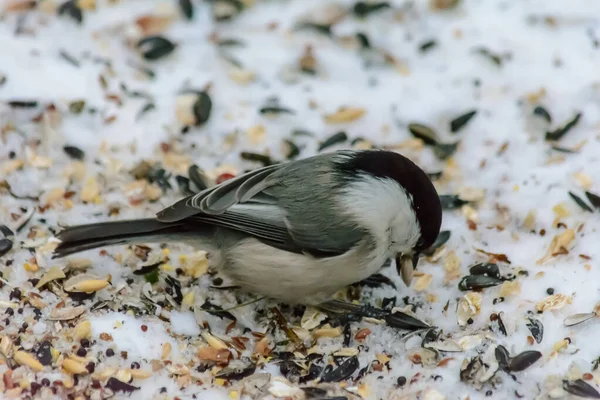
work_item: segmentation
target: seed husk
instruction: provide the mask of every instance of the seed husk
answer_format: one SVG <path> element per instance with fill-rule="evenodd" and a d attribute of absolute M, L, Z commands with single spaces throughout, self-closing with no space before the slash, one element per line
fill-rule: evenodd
<path fill-rule="evenodd" d="M 28 366 L 30 368 L 35 372 L 39 372 L 43 370 L 43 365 L 31 354 L 25 351 L 20 350 L 16 351 L 13 357 L 16 362 L 20 365 Z"/>
<path fill-rule="evenodd" d="M 369 2 L 359 1 L 354 4 L 352 9 L 353 13 L 358 17 L 363 18 L 368 16 L 371 14 L 387 9 L 391 7 L 389 3 L 385 1 L 381 2 Z"/>
<path fill-rule="evenodd" d="M 0 239 L 0 257 L 4 256 L 6 254 L 11 250 L 13 246 L 13 242 L 9 239 L 7 238 L 4 238 Z"/>
<path fill-rule="evenodd" d="M 563 380 L 563 389 L 567 392 L 576 396 L 586 398 L 591 398 L 600 399 L 600 393 L 592 386 L 586 382 L 582 379 L 578 379 L 573 381 Z"/>
<path fill-rule="evenodd" d="M 251 364 L 240 368 L 226 367 L 219 371 L 214 377 L 224 379 L 230 381 L 235 381 L 243 379 L 255 373 L 256 368 L 256 364 Z"/>
<path fill-rule="evenodd" d="M 427 256 L 432 256 L 438 248 L 442 247 L 450 238 L 451 236 L 451 231 L 446 230 L 440 232 L 437 238 L 431 247 L 430 247 L 421 253 Z"/>
<path fill-rule="evenodd" d="M 52 357 L 51 344 L 49 341 L 45 341 L 41 343 L 36 352 L 36 356 L 38 360 L 41 364 L 46 366 L 52 364 L 53 359 Z"/>
<path fill-rule="evenodd" d="M 433 147 L 433 151 L 436 156 L 437 157 L 441 160 L 445 160 L 451 157 L 457 151 L 458 147 L 458 142 L 456 143 L 441 143 L 437 144 Z"/>
<path fill-rule="evenodd" d="M 542 342 L 543 338 L 544 330 L 543 324 L 539 320 L 531 318 L 528 319 L 529 322 L 525 324 L 530 331 L 535 340 L 538 344 Z"/>
<path fill-rule="evenodd" d="M 64 279 L 66 276 L 62 269 L 61 268 L 57 266 L 53 266 L 46 272 L 38 282 L 35 287 L 38 289 L 42 288 L 43 286 L 52 281 L 59 279 Z"/>
<path fill-rule="evenodd" d="M 155 103 L 149 102 L 145 104 L 136 115 L 136 121 L 138 120 L 144 115 L 148 112 L 152 110 L 156 109 Z"/>
<path fill-rule="evenodd" d="M 202 191 L 206 189 L 210 186 L 210 182 L 208 178 L 198 166 L 193 164 L 188 169 L 188 175 L 190 179 L 194 184 L 198 190 L 198 191 Z"/>
<path fill-rule="evenodd" d="M 463 206 L 464 205 L 470 203 L 467 201 L 463 200 L 457 195 L 439 195 L 442 207 L 445 210 L 452 210 L 457 209 Z"/>
<path fill-rule="evenodd" d="M 547 123 L 551 123 L 552 122 L 552 118 L 549 112 L 542 106 L 539 105 L 534 108 L 533 113 L 536 116 L 540 117 L 546 121 Z"/>
<path fill-rule="evenodd" d="M 58 7 L 57 12 L 59 16 L 65 15 L 71 18 L 80 24 L 83 22 L 83 14 L 77 3 L 77 0 L 68 0 L 62 4 Z"/>
<path fill-rule="evenodd" d="M 271 165 L 276 163 L 271 158 L 271 157 L 265 154 L 254 153 L 250 152 L 242 152 L 240 155 L 241 158 L 248 161 L 258 162 L 264 165 L 265 166 Z"/>
<path fill-rule="evenodd" d="M 571 198 L 581 207 L 584 211 L 593 212 L 593 209 L 582 199 L 581 198 L 570 191 L 568 193 Z"/>
<path fill-rule="evenodd" d="M 420 52 L 423 53 L 424 53 L 436 47 L 437 45 L 437 41 L 435 40 L 428 40 L 420 45 L 419 48 Z"/>
<path fill-rule="evenodd" d="M 9 106 L 13 108 L 33 108 L 37 107 L 39 103 L 37 101 L 19 100 L 12 100 L 8 102 Z"/>
<path fill-rule="evenodd" d="M 145 37 L 139 40 L 136 46 L 141 52 L 142 56 L 147 60 L 152 61 L 157 60 L 170 54 L 176 47 L 176 45 L 165 37 L 158 35 Z"/>
<path fill-rule="evenodd" d="M 244 8 L 244 3 L 239 0 L 213 0 L 212 3 L 212 7 L 213 17 L 215 20 L 220 22 L 229 20 L 238 15 Z"/>
<path fill-rule="evenodd" d="M 283 139 L 281 147 L 283 148 L 281 150 L 284 155 L 288 160 L 293 159 L 299 155 L 300 153 L 300 148 L 292 141 L 287 139 Z"/>
<path fill-rule="evenodd" d="M 85 157 L 85 152 L 77 147 L 68 145 L 63 147 L 63 149 L 67 155 L 73 159 L 79 160 L 83 160 Z"/>
<path fill-rule="evenodd" d="M 347 133 L 343 131 L 339 131 L 341 132 L 336 133 L 323 141 L 320 145 L 317 151 L 321 151 L 327 148 L 340 143 L 347 141 L 348 139 Z"/>
<path fill-rule="evenodd" d="M 339 365 L 338 367 L 324 373 L 321 377 L 321 382 L 339 382 L 344 380 L 348 378 L 358 369 L 360 365 L 357 356 L 352 356 Z"/>
<path fill-rule="evenodd" d="M 283 107 L 275 106 L 264 106 L 259 109 L 259 113 L 264 115 L 265 114 L 276 114 L 285 113 L 294 115 L 295 111 L 291 109 Z"/>
<path fill-rule="evenodd" d="M 194 16 L 194 8 L 192 3 L 191 0 L 179 0 L 178 3 L 181 11 L 187 20 L 192 20 Z"/>
<path fill-rule="evenodd" d="M 425 125 L 417 123 L 412 123 L 407 126 L 412 135 L 417 138 L 422 140 L 426 145 L 435 145 L 439 143 L 438 136 L 435 131 L 431 128 Z"/>
<path fill-rule="evenodd" d="M 509 366 L 508 364 L 509 371 L 514 372 L 519 372 L 524 370 L 528 368 L 532 365 L 542 357 L 542 353 L 538 351 L 525 351 L 510 359 Z"/>
<path fill-rule="evenodd" d="M 110 377 L 105 386 L 105 388 L 107 388 L 113 391 L 114 392 L 119 392 L 131 393 L 134 391 L 139 389 L 139 387 L 136 387 L 127 383 L 121 381 L 113 377 Z"/>
<path fill-rule="evenodd" d="M 450 122 L 450 129 L 452 133 L 456 133 L 457 132 L 461 129 L 477 114 L 477 110 L 473 110 L 457 117 Z"/>
<path fill-rule="evenodd" d="M 577 325 L 585 322 L 597 316 L 595 312 L 591 312 L 589 313 L 580 313 L 569 316 L 564 319 L 563 324 L 568 327 Z"/>
<path fill-rule="evenodd" d="M 193 106 L 193 112 L 196 120 L 195 124 L 196 126 L 201 125 L 207 122 L 210 117 L 211 112 L 212 108 L 212 102 L 210 97 L 207 92 L 203 91 L 196 92 L 197 97 L 198 97 Z"/>
<path fill-rule="evenodd" d="M 331 37 L 333 33 L 332 32 L 332 25 L 330 24 L 321 24 L 309 22 L 306 22 L 299 24 L 296 26 L 296 30 L 311 30 L 318 33 Z"/>
<path fill-rule="evenodd" d="M 597 195 L 588 191 L 585 192 L 587 198 L 590 202 L 596 209 L 600 209 L 600 196 Z"/>
<path fill-rule="evenodd" d="M 545 140 L 558 141 L 567 133 L 573 128 L 577 125 L 582 116 L 582 112 L 579 112 L 569 121 L 564 125 L 560 127 L 553 131 L 546 132 Z"/>
<path fill-rule="evenodd" d="M 505 371 L 509 371 L 510 355 L 508 351 L 504 346 L 500 345 L 495 348 L 495 356 L 500 368 Z"/>
<path fill-rule="evenodd" d="M 498 67 L 502 67 L 503 62 L 502 57 L 496 54 L 492 53 L 489 49 L 485 48 L 481 48 L 475 49 L 475 53 L 479 54 L 485 57 Z"/>
<path fill-rule="evenodd" d="M 470 275 L 462 278 L 458 285 L 458 286 L 461 291 L 476 290 L 496 286 L 502 283 L 502 280 L 491 276 L 479 275 Z"/>

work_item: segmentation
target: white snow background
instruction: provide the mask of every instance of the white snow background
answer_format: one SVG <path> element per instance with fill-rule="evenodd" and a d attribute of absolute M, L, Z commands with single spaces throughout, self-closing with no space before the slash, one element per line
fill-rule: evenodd
<path fill-rule="evenodd" d="M 176 1 L 129 0 L 113 2 L 98 1 L 98 10 L 87 12 L 81 27 L 67 18 L 36 11 L 20 22 L 10 13 L 0 19 L 0 92 L 0 101 L 35 100 L 64 109 L 69 102 L 80 99 L 101 111 L 95 115 L 66 116 L 53 132 L 43 132 L 30 122 L 31 115 L 1 103 L 0 126 L 10 122 L 18 129 L 0 135 L 0 166 L 8 162 L 11 150 L 24 160 L 25 143 L 37 138 L 43 142 L 36 152 L 55 160 L 49 169 L 30 168 L 1 175 L 19 195 L 35 195 L 66 184 L 61 172 L 70 161 L 61 150 L 66 143 L 86 151 L 86 162 L 93 171 L 95 160 L 119 159 L 128 170 L 145 157 L 159 157 L 161 142 L 171 142 L 207 172 L 227 163 L 241 171 L 258 165 L 240 160 L 239 151 L 269 152 L 280 158 L 280 144 L 295 128 L 312 131 L 320 141 L 343 129 L 350 138 L 363 137 L 378 145 L 392 145 L 412 139 L 406 125 L 416 121 L 433 127 L 448 141 L 461 141 L 451 166 L 438 160 L 428 148 L 406 153 L 428 173 L 450 168 L 454 176 L 438 187 L 440 194 L 453 194 L 465 186 L 485 190 L 485 198 L 476 208 L 477 229 L 471 231 L 461 210 L 444 212 L 443 229 L 453 232 L 446 249 L 459 257 L 463 277 L 471 264 L 488 260 L 473 249 L 506 254 L 513 268 L 528 270 L 528 276 L 519 275 L 520 292 L 495 305 L 501 287 L 484 289 L 481 312 L 466 329 L 456 325 L 456 301 L 465 294 L 457 289 L 458 279 L 444 285 L 444 256 L 436 263 L 421 262 L 419 270 L 434 277 L 423 293 L 405 287 L 392 268 L 383 272 L 395 281 L 397 290 L 388 287 L 372 290 L 372 300 L 389 296 L 435 299 L 416 311 L 418 317 L 436 325 L 457 339 L 488 326 L 490 313 L 503 311 L 514 327 L 509 336 L 487 332 L 513 354 L 538 349 L 544 357 L 512 379 L 506 373 L 500 386 L 492 389 L 494 398 L 536 398 L 544 389 L 546 378 L 555 373 L 563 378 L 574 361 L 584 373 L 592 372 L 592 362 L 600 356 L 599 321 L 594 319 L 573 327 L 565 327 L 562 320 L 569 315 L 593 311 L 600 298 L 599 212 L 584 212 L 568 195 L 569 190 L 585 199 L 584 189 L 599 194 L 600 66 L 600 3 L 588 0 L 464 0 L 454 9 L 434 12 L 425 0 L 392 2 L 404 16 L 389 10 L 365 19 L 346 18 L 334 27 L 335 36 L 366 32 L 374 45 L 386 49 L 402 62 L 403 71 L 390 67 L 365 69 L 361 56 L 326 37 L 309 31 L 291 32 L 298 18 L 331 2 L 313 0 L 259 1 L 231 22 L 215 23 L 205 2 L 197 2 L 193 21 L 177 20 L 163 33 L 179 44 L 174 53 L 154 63 L 145 62 L 123 43 L 123 35 L 110 34 L 110 28 L 157 9 L 176 8 Z M 373 332 L 364 343 L 370 350 L 360 353 L 361 368 L 383 352 L 392 358 L 389 369 L 362 378 L 369 388 L 368 399 L 423 398 L 431 387 L 449 399 L 484 399 L 486 394 L 459 381 L 461 361 L 476 354 L 473 350 L 449 355 L 455 358 L 444 367 L 430 368 L 415 365 L 406 358 L 408 348 L 420 345 L 420 341 L 401 341 L 397 330 L 361 321 Z M 171 341 L 176 359 L 182 336 L 170 336 L 163 321 L 113 313 L 92 317 L 93 335 L 110 331 L 118 350 L 128 352 L 131 359 L 160 357 L 162 343 Z M 203 88 L 209 83 L 213 109 L 209 122 L 182 135 L 175 117 L 176 96 L 183 87 Z M 142 389 L 131 394 L 132 399 L 150 399 L 160 387 L 168 387 L 167 398 L 178 398 L 231 399 L 227 388 L 191 387 L 180 393 L 174 381 L 164 374 L 134 383 Z M 538 315 L 545 328 L 543 342 L 529 345 L 525 314 L 547 295 L 547 289 L 573 297 L 570 305 Z M 84 205 L 77 201 L 73 209 L 50 209 L 42 215 L 51 226 L 106 220 L 106 204 Z M 546 254 L 551 239 L 565 228 L 553 226 L 555 206 L 561 202 L 570 213 L 560 221 L 578 231 L 568 253 L 540 266 L 535 262 Z M 231 65 L 220 57 L 209 36 L 216 31 L 221 38 L 240 38 L 246 46 L 227 50 L 257 77 L 245 86 L 230 78 Z M 286 66 L 295 66 L 306 44 L 312 44 L 320 72 L 316 77 L 302 75 L 293 83 L 283 82 L 279 75 Z M 18 286 L 35 275 L 21 268 L 31 254 L 17 248 L 0 260 L 11 285 Z M 119 108 L 105 94 L 118 91 L 121 81 L 131 90 L 147 91 L 155 100 L 156 109 L 135 120 L 144 100 L 129 99 Z M 578 112 L 583 113 L 580 122 L 560 140 L 560 146 L 569 148 L 586 141 L 577 153 L 557 153 L 544 139 L 545 132 L 567 123 Z M 323 116 L 343 106 L 363 107 L 367 113 L 357 122 L 332 126 L 324 122 Z M 180 197 L 174 191 L 157 201 L 122 210 L 118 218 L 150 216 Z M 112 273 L 115 286 L 132 274 L 117 263 L 90 250 L 96 274 Z M 198 336 L 199 330 L 190 312 L 172 316 L 171 332 Z M 272 97 L 296 113 L 269 119 L 256 111 Z M 24 203 L 0 191 L 0 223 L 9 224 L 10 214 Z M 460 132 L 450 134 L 449 120 L 473 108 L 479 112 Z M 106 66 L 92 60 L 96 56 L 111 60 L 114 73 L 104 90 L 98 81 Z M 128 63 L 146 64 L 156 72 L 155 80 L 142 79 Z M 547 126 L 531 113 L 535 105 L 543 105 L 553 118 Z M 569 336 L 576 351 L 553 353 L 555 343 Z M 473 50 L 483 47 L 504 58 L 500 67 Z M 264 140 L 254 141 L 244 132 L 261 123 L 266 129 Z M 398 376 L 412 377 L 419 372 L 428 378 L 396 389 Z M 319 141 L 303 138 L 302 158 L 314 154 Z M 81 61 L 77 68 L 58 55 L 62 49 Z M 224 146 L 225 136 L 238 131 L 238 140 L 230 150 Z M 529 211 L 535 210 L 534 233 L 523 225 Z M 592 179 L 586 189 L 574 177 L 581 171 Z M 418 47 L 430 39 L 438 45 L 423 54 Z M 10 287 L 2 288 L 0 299 L 9 302 Z M 26 32 L 15 36 L 16 24 L 22 23 Z M 103 118 L 116 115 L 113 124 L 103 124 Z M 10 268 L 4 263 L 8 256 L 15 261 Z M 139 327 L 143 323 L 150 328 L 143 334 Z M 270 366 L 267 371 L 278 374 L 278 368 Z M 94 349 L 105 350 L 100 340 Z M 589 384 L 600 383 L 599 374 Z M 246 310 L 251 317 L 254 304 Z"/>

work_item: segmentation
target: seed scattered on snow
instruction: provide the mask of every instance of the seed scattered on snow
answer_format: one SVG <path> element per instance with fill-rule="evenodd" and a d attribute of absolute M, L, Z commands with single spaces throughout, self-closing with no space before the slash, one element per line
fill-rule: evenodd
<path fill-rule="evenodd" d="M 335 112 L 324 116 L 325 122 L 329 124 L 336 124 L 353 122 L 361 118 L 365 115 L 366 111 L 364 108 L 356 107 L 341 107 Z"/>
<path fill-rule="evenodd" d="M 561 309 L 571 302 L 571 297 L 563 294 L 555 294 L 550 296 L 549 296 L 542 300 L 536 303 L 536 309 L 538 312 L 542 312 L 550 310 L 557 310 Z"/>
<path fill-rule="evenodd" d="M 14 356 L 14 360 L 19 364 L 31 368 L 34 372 L 39 372 L 43 370 L 43 365 L 31 354 L 25 351 L 20 350 L 15 352 Z"/>
<path fill-rule="evenodd" d="M 590 312 L 592 313 L 581 313 L 575 314 L 565 318 L 563 322 L 564 325 L 568 327 L 570 326 L 574 326 L 585 322 L 597 316 L 595 312 Z"/>

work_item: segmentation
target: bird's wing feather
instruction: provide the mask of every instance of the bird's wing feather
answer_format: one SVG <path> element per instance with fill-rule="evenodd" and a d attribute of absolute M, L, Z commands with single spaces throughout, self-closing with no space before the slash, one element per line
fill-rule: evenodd
<path fill-rule="evenodd" d="M 331 168 L 331 155 L 314 157 L 313 165 L 299 167 L 300 161 L 284 164 L 273 165 L 257 169 L 180 201 L 156 215 L 159 221 L 172 222 L 188 218 L 206 223 L 225 227 L 246 233 L 275 247 L 298 253 L 306 253 L 318 257 L 332 256 L 342 254 L 352 247 L 361 237 L 362 233 L 352 222 L 340 217 L 331 190 L 311 190 L 310 185 L 325 185 L 329 189 L 332 183 L 326 179 Z M 290 191 L 288 187 L 307 188 L 304 190 Z"/>

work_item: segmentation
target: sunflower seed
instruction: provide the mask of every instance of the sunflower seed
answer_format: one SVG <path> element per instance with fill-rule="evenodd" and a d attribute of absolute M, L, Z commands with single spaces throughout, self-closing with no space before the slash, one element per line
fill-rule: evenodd
<path fill-rule="evenodd" d="M 519 372 L 524 370 L 528 368 L 536 362 L 542 357 L 542 353 L 538 351 L 526 351 L 521 353 L 516 356 L 511 358 L 509 363 L 508 368 L 510 372 Z"/>
<path fill-rule="evenodd" d="M 475 53 L 482 55 L 487 58 L 494 64 L 499 67 L 502 67 L 503 62 L 502 57 L 498 55 L 493 53 L 489 50 L 485 48 L 479 48 L 474 50 Z"/>
<path fill-rule="evenodd" d="M 497 264 L 489 263 L 480 263 L 473 265 L 469 270 L 470 275 L 485 275 L 496 278 L 500 279 L 501 277 L 500 273 L 499 268 Z"/>
<path fill-rule="evenodd" d="M 438 248 L 442 247 L 450 238 L 451 236 L 451 231 L 445 230 L 447 231 L 441 231 L 438 236 L 434 243 L 429 248 L 422 252 L 424 255 L 428 256 L 432 256 Z"/>
<path fill-rule="evenodd" d="M 169 54 L 176 48 L 175 44 L 166 38 L 162 36 L 157 35 L 155 36 L 150 36 L 143 38 L 139 40 L 136 46 L 141 52 L 142 56 L 147 60 L 152 61 L 157 60 Z"/>
<path fill-rule="evenodd" d="M 62 59 L 63 59 L 73 66 L 77 68 L 81 67 L 80 66 L 80 62 L 74 57 L 68 53 L 64 50 L 60 50 L 59 54 Z"/>
<path fill-rule="evenodd" d="M 242 152 L 240 155 L 241 158 L 248 161 L 258 162 L 264 165 L 265 166 L 276 164 L 277 163 L 273 161 L 270 156 L 263 154 L 248 152 Z"/>
<path fill-rule="evenodd" d="M 581 207 L 584 211 L 593 212 L 593 209 L 578 196 L 576 195 L 570 191 L 568 193 L 571 198 Z"/>
<path fill-rule="evenodd" d="M 563 380 L 563 386 L 562 386 L 565 391 L 576 396 L 586 398 L 591 398 L 600 399 L 600 393 L 592 386 L 583 380 L 582 379 L 578 379 L 574 381 Z"/>
<path fill-rule="evenodd" d="M 436 47 L 437 46 L 437 42 L 434 40 L 430 40 L 423 43 L 419 46 L 419 49 L 421 53 L 424 53 Z"/>
<path fill-rule="evenodd" d="M 538 116 L 545 120 L 548 124 L 552 122 L 552 118 L 549 112 L 543 107 L 538 105 L 534 108 L 533 113 L 536 116 Z"/>
<path fill-rule="evenodd" d="M 445 210 L 452 210 L 457 209 L 463 206 L 464 205 L 470 203 L 467 201 L 463 200 L 457 195 L 439 195 L 442 207 Z"/>
<path fill-rule="evenodd" d="M 309 22 L 305 22 L 297 25 L 295 30 L 311 30 L 316 32 L 330 37 L 333 35 L 332 30 L 332 25 L 313 23 Z"/>
<path fill-rule="evenodd" d="M 452 133 L 456 133 L 457 132 L 461 129 L 477 114 L 477 110 L 472 110 L 458 117 L 457 117 L 450 122 L 450 129 Z"/>
<path fill-rule="evenodd" d="M 180 9 L 182 13 L 188 20 L 192 20 L 194 15 L 194 9 L 191 0 L 180 0 L 178 1 Z"/>
<path fill-rule="evenodd" d="M 437 157 L 441 160 L 445 160 L 449 158 L 455 153 L 458 148 L 458 142 L 456 143 L 441 143 L 437 144 L 433 147 L 433 151 L 436 156 Z"/>
<path fill-rule="evenodd" d="M 283 139 L 281 147 L 281 150 L 285 157 L 289 160 L 294 158 L 298 156 L 300 152 L 300 148 L 292 141 L 287 139 Z"/>
<path fill-rule="evenodd" d="M 77 147 L 68 145 L 63 147 L 63 149 L 67 155 L 73 159 L 79 160 L 83 160 L 85 158 L 85 154 L 83 150 L 82 150 Z"/>
<path fill-rule="evenodd" d="M 325 372 L 321 377 L 321 382 L 339 382 L 344 380 L 350 377 L 359 367 L 359 362 L 357 357 L 353 356 L 346 360 L 336 368 L 332 370 Z"/>
<path fill-rule="evenodd" d="M 505 371 L 508 371 L 509 367 L 510 360 L 510 356 L 508 351 L 504 346 L 500 345 L 495 348 L 495 357 L 497 361 L 500 368 Z"/>
<path fill-rule="evenodd" d="M 251 375 L 255 372 L 256 368 L 256 364 L 252 364 L 239 368 L 225 367 L 216 374 L 214 377 L 224 379 L 230 381 L 235 381 L 243 379 Z"/>
<path fill-rule="evenodd" d="M 288 108 L 275 106 L 266 106 L 259 109 L 259 113 L 262 114 L 281 114 L 279 113 L 295 114 L 295 111 Z"/>
<path fill-rule="evenodd" d="M 81 9 L 79 8 L 76 0 L 68 0 L 62 4 L 58 7 L 57 12 L 59 16 L 66 15 L 73 19 L 80 24 L 83 22 L 83 14 Z"/>
<path fill-rule="evenodd" d="M 592 205 L 593 206 L 597 209 L 600 209 L 600 196 L 599 196 L 588 191 L 585 192 L 586 196 Z"/>
<path fill-rule="evenodd" d="M 595 312 L 591 312 L 589 313 L 581 313 L 575 314 L 565 318 L 563 322 L 564 325 L 568 327 L 580 324 L 589 320 L 597 316 Z"/>
<path fill-rule="evenodd" d="M 371 48 L 371 46 L 369 38 L 364 34 L 365 33 L 359 32 L 355 35 L 362 49 L 367 49 Z"/>
<path fill-rule="evenodd" d="M 417 138 L 422 140 L 426 145 L 438 145 L 438 136 L 435 131 L 431 128 L 425 125 L 417 123 L 412 123 L 407 126 L 412 135 Z"/>
<path fill-rule="evenodd" d="M 502 280 L 494 277 L 482 275 L 470 275 L 462 278 L 458 285 L 458 286 L 461 291 L 475 290 L 480 289 L 496 286 L 502 283 Z"/>
<path fill-rule="evenodd" d="M 1 239 L 0 240 L 0 257 L 4 256 L 6 254 L 11 250 L 13 246 L 13 242 L 7 238 L 3 238 Z"/>
<path fill-rule="evenodd" d="M 543 338 L 544 329 L 543 325 L 539 320 L 530 318 L 528 320 L 529 322 L 525 324 L 530 331 L 535 340 L 538 344 L 542 342 Z"/>
<path fill-rule="evenodd" d="M 19 100 L 13 100 L 8 102 L 9 106 L 13 108 L 33 108 L 37 107 L 39 103 L 37 101 Z"/>
<path fill-rule="evenodd" d="M 371 14 L 391 7 L 388 2 L 371 2 L 358 1 L 354 5 L 352 9 L 354 14 L 358 17 L 362 18 L 366 17 Z"/>
<path fill-rule="evenodd" d="M 563 126 L 553 131 L 546 132 L 546 140 L 558 141 L 567 133 L 573 128 L 577 125 L 582 116 L 582 112 L 579 112 L 569 121 Z"/>
<path fill-rule="evenodd" d="M 341 131 L 337 133 L 336 133 L 323 141 L 320 145 L 317 151 L 321 151 L 325 149 L 334 145 L 339 144 L 348 140 L 348 137 L 346 133 L 347 132 Z"/>

